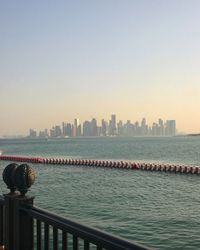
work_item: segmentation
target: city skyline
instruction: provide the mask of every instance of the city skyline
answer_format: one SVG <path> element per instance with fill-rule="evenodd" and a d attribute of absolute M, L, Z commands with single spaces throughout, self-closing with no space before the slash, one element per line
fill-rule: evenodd
<path fill-rule="evenodd" d="M 168 120 L 164 121 L 164 120 L 160 118 L 155 123 L 154 121 L 152 125 L 148 124 L 146 118 L 142 118 L 141 122 L 137 121 L 133 122 L 130 120 L 125 121 L 118 119 L 115 114 L 112 114 L 109 120 L 102 119 L 99 123 L 95 117 L 90 120 L 86 120 L 81 123 L 78 118 L 74 118 L 73 123 L 67 122 L 62 122 L 62 125 L 54 125 L 48 129 L 46 128 L 42 130 L 37 131 L 32 128 L 29 131 L 28 137 L 33 138 L 39 137 L 40 138 L 47 138 L 76 137 L 87 136 L 85 137 L 110 136 L 169 136 L 173 136 L 177 135 L 176 120 Z"/>
<path fill-rule="evenodd" d="M 172 118 L 176 120 L 180 132 L 189 133 L 200 133 L 200 113 L 198 109 L 200 105 L 200 45 L 200 14 L 200 1 L 196 0 L 189 1 L 185 0 L 162 1 L 156 0 L 97 1 L 87 0 L 83 2 L 79 0 L 70 2 L 62 0 L 58 2 L 28 1 L 22 0 L 20 1 L 0 1 L 0 31 L 1 35 L 0 44 L 0 137 L 7 135 L 25 135 L 30 127 L 40 130 L 57 121 L 59 123 L 65 120 L 72 121 L 74 117 L 79 117 L 82 121 L 92 117 L 101 118 L 114 112 L 123 120 L 136 120 L 141 117 L 146 117 L 150 123 L 161 117 L 165 120 Z"/>

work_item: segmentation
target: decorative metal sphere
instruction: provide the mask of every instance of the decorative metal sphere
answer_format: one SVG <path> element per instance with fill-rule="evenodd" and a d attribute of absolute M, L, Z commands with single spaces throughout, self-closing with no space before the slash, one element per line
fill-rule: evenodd
<path fill-rule="evenodd" d="M 16 188 L 14 180 L 14 175 L 16 170 L 18 166 L 18 164 L 14 163 L 12 163 L 5 167 L 5 168 L 2 174 L 3 178 L 3 180 L 7 186 L 8 190 L 9 188 L 12 194 L 13 193 L 16 191 Z"/>
<path fill-rule="evenodd" d="M 18 191 L 20 191 L 21 195 L 24 196 L 27 192 L 30 187 L 31 187 L 34 182 L 36 178 L 36 173 L 30 166 L 26 164 L 21 164 L 23 165 L 18 166 L 15 172 L 14 177 L 14 181 Z"/>

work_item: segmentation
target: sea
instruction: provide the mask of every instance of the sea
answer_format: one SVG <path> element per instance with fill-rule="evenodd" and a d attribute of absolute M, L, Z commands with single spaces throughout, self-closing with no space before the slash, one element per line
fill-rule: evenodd
<path fill-rule="evenodd" d="M 35 197 L 34 204 L 40 207 L 85 224 L 140 243 L 156 249 L 200 249 L 200 176 L 188 174 L 142 171 L 131 170 L 59 165 L 30 164 L 37 173 L 37 178 L 29 193 Z M 183 165 L 200 166 L 200 137 L 184 136 L 175 137 L 139 137 L 125 138 L 113 137 L 49 139 L 0 139 L 0 150 L 4 155 L 37 156 L 53 158 L 115 160 L 123 160 L 136 162 L 165 163 Z M 0 161 L 0 174 L 10 162 Z M 0 183 L 0 193 L 8 192 L 1 178 Z"/>

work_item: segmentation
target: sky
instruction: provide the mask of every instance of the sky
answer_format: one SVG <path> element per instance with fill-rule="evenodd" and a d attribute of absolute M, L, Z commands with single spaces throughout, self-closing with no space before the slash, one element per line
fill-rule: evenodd
<path fill-rule="evenodd" d="M 0 0 L 0 136 L 7 135 L 27 135 L 30 128 L 42 130 L 64 122 L 72 122 L 74 118 L 79 118 L 81 122 L 95 117 L 100 122 L 101 118 L 109 119 L 111 114 L 116 114 L 117 119 L 136 121 L 146 117 L 149 126 L 159 118 L 176 120 L 178 131 L 188 133 L 200 133 L 200 4 L 200 0 L 92 0 L 54 1 Z"/>

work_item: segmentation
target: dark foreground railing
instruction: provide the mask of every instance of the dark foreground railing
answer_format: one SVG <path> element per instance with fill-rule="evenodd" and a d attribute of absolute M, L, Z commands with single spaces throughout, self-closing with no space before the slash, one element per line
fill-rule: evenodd
<path fill-rule="evenodd" d="M 132 241 L 128 241 L 122 238 L 114 236 L 97 229 L 83 225 L 74 221 L 64 218 L 39 208 L 33 207 L 33 198 L 25 196 L 27 189 L 33 181 L 33 172 L 27 165 L 23 164 L 24 171 L 18 170 L 22 165 L 16 168 L 4 170 L 4 180 L 11 190 L 11 193 L 0 197 L 0 249 L 13 250 L 30 250 L 35 249 L 40 250 L 44 249 L 45 250 L 64 250 L 71 249 L 75 250 L 82 249 L 87 250 L 92 249 L 103 250 L 101 249 L 120 250 L 129 250 L 133 249 L 137 250 L 146 249 L 150 249 Z M 21 192 L 19 193 L 15 192 L 16 187 Z M 17 171 L 22 173 L 18 175 Z"/>
<path fill-rule="evenodd" d="M 36 225 L 36 235 L 37 249 L 43 249 L 41 245 L 44 245 L 44 249 L 49 249 L 51 243 L 54 249 L 66 249 L 67 245 L 73 249 L 77 249 L 81 246 L 82 249 L 90 249 L 90 247 L 96 247 L 92 249 L 96 249 L 133 249 L 147 249 L 140 245 L 109 234 L 94 228 L 89 227 L 68 219 L 63 218 L 47 211 L 33 207 L 34 208 L 22 208 L 23 211 L 28 214 L 31 218 L 35 219 Z"/>
<path fill-rule="evenodd" d="M 4 246 L 4 232 L 5 234 L 4 227 L 5 229 L 4 224 L 5 212 L 4 207 L 5 203 L 4 198 L 0 196 L 0 250 L 1 250 L 2 246 Z"/>

